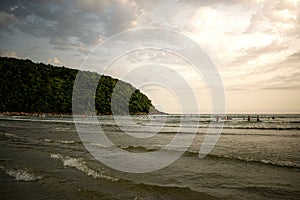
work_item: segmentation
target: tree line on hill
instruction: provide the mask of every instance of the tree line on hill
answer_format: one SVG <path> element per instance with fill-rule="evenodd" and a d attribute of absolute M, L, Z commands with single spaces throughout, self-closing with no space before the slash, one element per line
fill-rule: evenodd
<path fill-rule="evenodd" d="M 25 60 L 13 58 L 0 57 L 0 97 L 0 112 L 22 112 L 33 113 L 37 112 L 46 113 L 59 113 L 68 114 L 72 113 L 72 102 L 73 86 L 78 72 L 92 81 L 99 80 L 95 91 L 89 91 L 88 87 L 85 92 L 90 93 L 95 92 L 94 106 L 93 110 L 98 114 L 108 115 L 113 113 L 111 104 L 113 91 L 116 85 L 118 89 L 113 99 L 118 102 L 113 104 L 114 114 L 125 114 L 128 109 L 130 114 L 147 113 L 151 110 L 155 110 L 149 98 L 131 85 L 123 81 L 108 76 L 100 75 L 94 72 L 84 72 L 63 67 L 57 67 L 40 63 L 35 63 L 30 60 Z M 84 105 L 80 113 L 85 113 Z M 76 95 L 82 95 L 84 100 L 84 93 Z"/>

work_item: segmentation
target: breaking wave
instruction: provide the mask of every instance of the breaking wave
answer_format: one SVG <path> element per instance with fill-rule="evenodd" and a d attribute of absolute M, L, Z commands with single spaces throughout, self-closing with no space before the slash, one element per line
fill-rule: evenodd
<path fill-rule="evenodd" d="M 8 175 L 12 177 L 16 180 L 20 181 L 24 181 L 28 182 L 31 181 L 35 181 L 43 178 L 42 176 L 34 174 L 27 169 L 14 169 L 6 168 L 2 166 L 0 166 L 1 171 L 2 170 Z"/>
<path fill-rule="evenodd" d="M 64 155 L 58 154 L 50 153 L 50 157 L 53 159 L 59 160 L 62 161 L 64 167 L 71 167 L 76 169 L 94 178 L 100 178 L 109 180 L 113 181 L 117 181 L 118 179 L 111 176 L 107 175 L 102 172 L 97 171 L 92 169 L 87 166 L 85 161 L 82 160 L 84 159 L 79 158 L 75 158 L 67 156 L 62 156 Z"/>

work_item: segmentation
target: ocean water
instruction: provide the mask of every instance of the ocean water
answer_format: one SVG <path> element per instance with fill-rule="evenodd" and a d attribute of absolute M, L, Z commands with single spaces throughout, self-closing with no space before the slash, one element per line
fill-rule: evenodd
<path fill-rule="evenodd" d="M 261 199 L 300 199 L 300 115 L 260 115 L 260 122 L 256 122 L 255 115 L 249 123 L 246 115 L 228 115 L 230 120 L 220 119 L 219 123 L 224 122 L 224 127 L 217 143 L 211 152 L 204 158 L 200 159 L 198 154 L 210 122 L 217 120 L 208 115 L 159 115 L 143 116 L 132 116 L 133 124 L 127 123 L 127 117 L 118 117 L 119 121 L 124 122 L 121 127 L 112 116 L 99 116 L 98 121 L 103 131 L 110 140 L 114 146 L 129 152 L 139 153 L 152 152 L 159 150 L 171 141 L 178 134 L 186 135 L 198 130 L 192 143 L 179 159 L 170 165 L 156 171 L 145 173 L 128 173 L 119 171 L 106 166 L 96 159 L 92 155 L 85 147 L 76 130 L 73 119 L 69 116 L 59 117 L 36 117 L 0 116 L 0 199 L 126 199 Z M 108 149 L 113 147 L 103 145 L 100 141 L 94 140 L 88 144 L 98 149 Z M 169 152 L 171 154 L 182 150 L 180 144 Z M 94 125 L 81 121 L 87 128 Z M 113 153 L 105 156 L 115 157 Z M 98 133 L 90 133 L 90 137 Z M 160 131 L 155 135 L 153 131 Z M 144 137 L 134 137 L 140 135 Z"/>

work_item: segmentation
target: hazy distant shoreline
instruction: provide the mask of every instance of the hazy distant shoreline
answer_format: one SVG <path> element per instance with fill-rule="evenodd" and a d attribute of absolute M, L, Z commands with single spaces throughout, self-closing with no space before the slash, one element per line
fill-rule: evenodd
<path fill-rule="evenodd" d="M 74 114 L 72 113 L 67 113 L 49 112 L 51 113 L 43 112 L 12 112 L 9 111 L 5 112 L 0 112 L 0 116 L 30 116 L 37 117 L 56 116 L 71 116 Z M 243 113 L 228 113 L 230 114 L 225 114 L 229 116 L 236 115 L 238 115 L 246 117 L 249 116 L 252 118 L 256 117 L 257 115 L 261 116 L 270 117 L 275 116 L 277 117 L 283 115 L 299 115 L 299 113 L 255 113 L 257 114 L 249 113 L 251 114 Z M 157 110 L 153 110 L 155 111 L 150 111 L 149 113 L 143 112 L 131 113 L 131 115 L 158 115 L 156 114 L 163 115 L 181 115 L 179 114 L 172 114 L 161 112 Z M 182 114 L 185 115 L 214 115 L 216 114 L 200 113 L 198 114 Z M 97 114 L 97 116 L 111 116 L 114 114 Z M 82 113 L 84 114 L 75 114 L 78 115 L 90 115 L 86 113 Z M 223 115 L 218 115 L 221 116 Z"/>
<path fill-rule="evenodd" d="M 36 117 L 59 116 L 73 116 L 73 113 L 52 113 L 34 112 L 0 112 L 0 116 L 21 116 Z M 138 112 L 140 113 L 135 113 L 132 115 L 145 115 L 162 114 L 166 114 L 168 113 L 152 112 L 148 113 Z M 99 114 L 96 116 L 110 116 L 113 114 Z M 88 114 L 76 114 L 79 115 L 90 115 Z"/>
<path fill-rule="evenodd" d="M 73 114 L 71 113 L 50 113 L 34 112 L 2 112 L 1 111 L 0 116 L 31 116 L 38 117 L 55 116 L 70 116 Z"/>

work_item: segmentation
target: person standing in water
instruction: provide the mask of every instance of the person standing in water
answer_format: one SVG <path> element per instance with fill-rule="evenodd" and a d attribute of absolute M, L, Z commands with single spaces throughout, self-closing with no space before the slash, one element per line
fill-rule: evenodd
<path fill-rule="evenodd" d="M 250 116 L 248 116 L 248 122 L 250 122 Z"/>
<path fill-rule="evenodd" d="M 261 121 L 260 120 L 259 115 L 257 115 L 257 122 Z"/>

